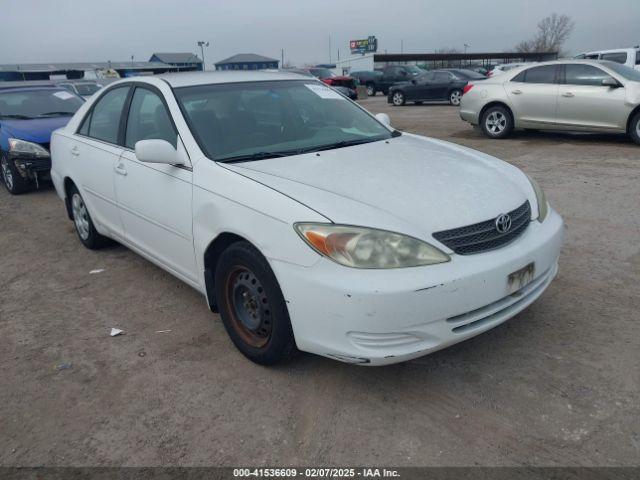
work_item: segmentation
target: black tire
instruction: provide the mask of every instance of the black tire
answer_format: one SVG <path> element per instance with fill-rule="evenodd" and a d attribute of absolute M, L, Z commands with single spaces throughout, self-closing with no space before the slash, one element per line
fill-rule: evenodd
<path fill-rule="evenodd" d="M 32 181 L 23 177 L 18 171 L 13 162 L 9 160 L 5 154 L 1 152 L 0 157 L 0 169 L 2 180 L 8 192 L 14 195 L 18 195 L 27 192 L 32 189 L 33 185 Z"/>
<path fill-rule="evenodd" d="M 401 91 L 397 90 L 392 92 L 391 91 L 392 104 L 395 106 L 401 106 L 405 105 L 406 101 L 405 94 Z"/>
<path fill-rule="evenodd" d="M 494 139 L 502 139 L 508 137 L 513 130 L 513 119 L 509 111 L 505 106 L 497 105 L 486 109 L 482 116 L 480 124 L 483 134 L 488 137 Z"/>
<path fill-rule="evenodd" d="M 449 98 L 449 103 L 454 106 L 460 106 L 462 94 L 462 91 L 458 89 L 455 89 L 450 92 L 449 93 L 448 100 Z"/>
<path fill-rule="evenodd" d="M 272 365 L 287 360 L 297 351 L 286 303 L 276 278 L 264 256 L 249 243 L 244 241 L 232 244 L 221 254 L 215 270 L 215 290 L 217 303 L 224 326 L 233 343 L 249 360 L 262 365 Z"/>
<path fill-rule="evenodd" d="M 636 144 L 640 144 L 640 112 L 637 112 L 631 120 L 629 127 L 629 134 L 631 138 Z"/>
<path fill-rule="evenodd" d="M 83 245 L 87 248 L 93 250 L 99 249 L 109 244 L 111 240 L 97 232 L 88 210 L 84 201 L 76 186 L 72 185 L 69 189 L 68 194 L 68 198 L 71 215 L 78 237 Z"/>
<path fill-rule="evenodd" d="M 375 96 L 377 92 L 376 89 L 375 84 L 371 83 L 367 83 L 366 85 L 367 93 L 368 96 L 371 97 Z"/>

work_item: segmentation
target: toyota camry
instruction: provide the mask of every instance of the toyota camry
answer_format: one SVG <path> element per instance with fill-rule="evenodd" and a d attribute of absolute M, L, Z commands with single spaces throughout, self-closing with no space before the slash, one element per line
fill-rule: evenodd
<path fill-rule="evenodd" d="M 89 249 L 99 248 L 111 239 L 120 242 L 203 293 L 211 310 L 219 313 L 231 340 L 244 355 L 256 363 L 275 364 L 300 350 L 355 364 L 382 365 L 418 357 L 484 332 L 514 316 L 538 298 L 556 275 L 564 225 L 535 181 L 510 164 L 465 147 L 394 130 L 385 114 L 373 115 L 315 79 L 284 72 L 213 72 L 173 74 L 124 80 L 108 85 L 81 107 L 66 127 L 53 133 L 51 178 L 82 243 Z"/>

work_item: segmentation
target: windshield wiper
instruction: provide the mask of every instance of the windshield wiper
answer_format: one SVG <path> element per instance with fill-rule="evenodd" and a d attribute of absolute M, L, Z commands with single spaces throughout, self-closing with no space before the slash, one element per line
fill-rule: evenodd
<path fill-rule="evenodd" d="M 215 161 L 223 163 L 234 163 L 241 162 L 262 160 L 272 158 L 276 158 L 289 156 L 294 155 L 301 153 L 301 150 L 290 150 L 292 151 L 273 152 L 263 151 L 257 152 L 250 154 L 234 156 L 220 159 Z"/>
<path fill-rule="evenodd" d="M 304 150 L 304 153 L 320 151 L 330 150 L 352 146 L 379 141 L 382 139 L 373 139 L 370 138 L 366 139 L 362 139 L 346 140 L 340 141 L 330 144 L 320 146 L 316 147 L 311 147 Z"/>
<path fill-rule="evenodd" d="M 71 116 L 75 113 L 71 112 L 65 111 L 55 111 L 53 112 L 48 112 L 39 114 L 38 117 L 53 116 Z"/>
<path fill-rule="evenodd" d="M 24 115 L 20 114 L 0 114 L 0 117 L 5 118 L 24 119 L 24 120 L 33 119 L 34 117 Z"/>

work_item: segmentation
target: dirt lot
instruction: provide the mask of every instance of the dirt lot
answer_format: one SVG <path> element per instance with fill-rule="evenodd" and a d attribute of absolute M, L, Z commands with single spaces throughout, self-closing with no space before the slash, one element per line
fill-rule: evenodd
<path fill-rule="evenodd" d="M 455 108 L 442 105 L 389 107 L 381 96 L 362 102 L 371 112 L 387 111 L 397 128 L 461 143 L 508 160 L 536 178 L 567 223 L 567 235 L 558 278 L 538 302 L 499 328 L 438 353 L 404 364 L 376 369 L 351 366 L 307 354 L 287 365 L 269 369 L 251 364 L 232 347 L 218 317 L 209 312 L 201 295 L 120 245 L 96 253 L 82 248 L 52 188 L 14 198 L 0 191 L 0 465 L 171 465 L 306 464 L 327 465 L 639 465 L 640 456 L 640 148 L 623 137 L 528 133 L 503 141 L 486 140 L 459 119 Z M 126 335 L 110 338 L 110 327 L 124 328 Z"/>

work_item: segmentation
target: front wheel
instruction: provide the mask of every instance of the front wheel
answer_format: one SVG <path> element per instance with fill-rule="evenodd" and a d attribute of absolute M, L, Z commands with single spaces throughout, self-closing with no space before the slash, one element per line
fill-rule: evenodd
<path fill-rule="evenodd" d="M 272 365 L 287 359 L 297 351 L 288 312 L 284 298 L 276 278 L 264 256 L 248 242 L 238 242 L 227 248 L 222 254 L 216 267 L 215 276 L 216 299 L 224 326 L 234 344 L 249 360 L 262 365 Z"/>
<path fill-rule="evenodd" d="M 405 104 L 405 98 L 404 94 L 400 91 L 396 91 L 392 93 L 392 102 L 394 106 L 401 106 Z"/>
<path fill-rule="evenodd" d="M 375 96 L 376 94 L 376 89 L 374 84 L 367 84 L 366 87 L 367 95 L 371 97 Z"/>
<path fill-rule="evenodd" d="M 513 129 L 513 121 L 510 112 L 504 107 L 498 105 L 487 109 L 482 116 L 481 121 L 481 127 L 484 134 L 488 137 L 494 139 L 503 139 L 510 135 Z"/>
<path fill-rule="evenodd" d="M 14 163 L 7 158 L 5 154 L 0 154 L 0 168 L 3 182 L 8 192 L 14 195 L 17 195 L 28 191 L 31 189 L 32 185 L 31 181 L 23 177 L 18 171 Z"/>
<path fill-rule="evenodd" d="M 631 138 L 636 144 L 640 144 L 640 111 L 632 119 L 630 123 L 629 134 Z"/>
<path fill-rule="evenodd" d="M 461 102 L 462 92 L 463 91 L 457 90 L 453 90 L 449 95 L 449 101 L 451 105 L 455 106 L 459 106 Z"/>

